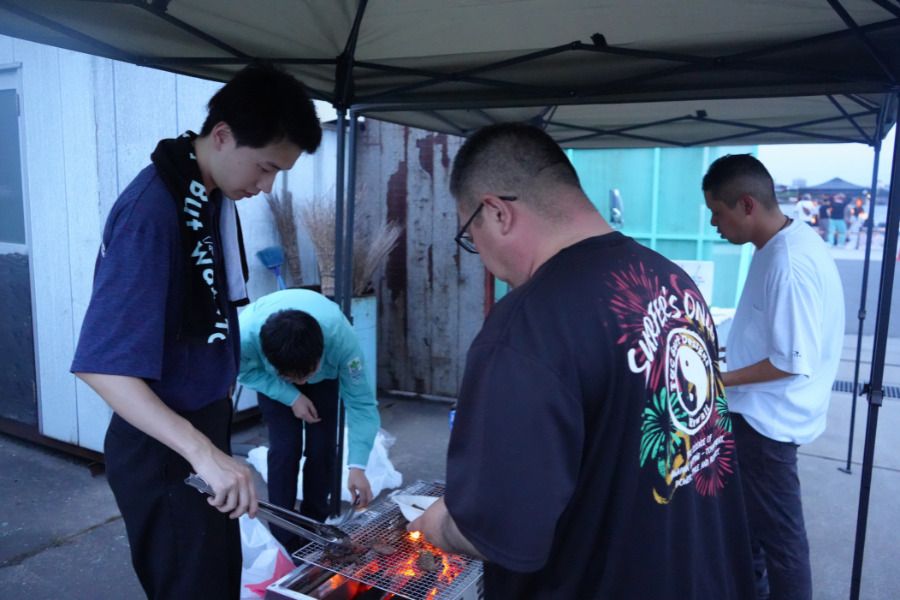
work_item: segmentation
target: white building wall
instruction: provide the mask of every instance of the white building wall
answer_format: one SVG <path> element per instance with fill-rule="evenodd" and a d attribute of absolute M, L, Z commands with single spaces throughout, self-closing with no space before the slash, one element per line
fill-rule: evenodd
<path fill-rule="evenodd" d="M 31 271 L 34 300 L 35 344 L 40 430 L 43 435 L 100 452 L 111 409 L 89 388 L 68 372 L 84 315 L 90 299 L 94 264 L 106 216 L 119 193 L 150 160 L 149 156 L 160 138 L 173 137 L 187 129 L 199 131 L 206 114 L 206 101 L 222 85 L 0 36 L 0 64 L 21 63 L 25 198 L 31 249 Z M 274 279 L 255 257 L 256 250 L 278 243 L 270 213 L 262 195 L 238 203 L 249 262 L 251 299 L 275 289 Z M 334 180 L 333 132 L 316 155 L 301 157 L 288 179 L 295 198 L 332 189 Z"/>

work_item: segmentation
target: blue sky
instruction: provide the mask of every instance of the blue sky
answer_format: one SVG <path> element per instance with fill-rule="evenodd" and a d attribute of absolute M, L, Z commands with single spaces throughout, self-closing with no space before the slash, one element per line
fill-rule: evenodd
<path fill-rule="evenodd" d="M 794 179 L 806 179 L 806 185 L 815 185 L 826 181 L 834 177 L 839 177 L 855 184 L 868 187 L 871 182 L 874 152 L 871 147 L 860 144 L 804 144 L 800 145 L 779 145 L 759 146 L 758 157 L 766 166 L 777 183 L 791 185 Z M 885 185 L 889 182 L 891 162 L 897 126 L 882 141 L 880 165 L 878 176 L 880 182 Z"/>

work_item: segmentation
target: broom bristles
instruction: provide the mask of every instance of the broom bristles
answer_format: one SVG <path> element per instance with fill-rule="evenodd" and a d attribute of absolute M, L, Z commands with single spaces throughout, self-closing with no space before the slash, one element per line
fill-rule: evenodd
<path fill-rule="evenodd" d="M 278 236 L 281 242 L 282 256 L 282 262 L 285 266 L 286 273 L 292 283 L 299 284 L 302 280 L 302 275 L 297 238 L 297 229 L 294 216 L 292 195 L 288 190 L 283 190 L 282 194 L 274 193 L 264 195 L 274 219 Z"/>
<path fill-rule="evenodd" d="M 369 230 L 358 220 L 354 224 L 352 292 L 355 296 L 364 293 L 370 289 L 374 274 L 395 247 L 403 230 L 396 223 L 383 223 Z M 322 282 L 323 293 L 333 293 L 335 268 L 334 260 L 335 248 L 335 205 L 333 189 L 327 193 L 307 198 L 300 206 L 300 215 L 316 249 Z M 364 189 L 357 197 L 366 195 Z"/>

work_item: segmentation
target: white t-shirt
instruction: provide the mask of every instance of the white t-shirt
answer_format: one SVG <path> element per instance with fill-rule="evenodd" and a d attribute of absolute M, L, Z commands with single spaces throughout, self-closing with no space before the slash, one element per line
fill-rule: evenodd
<path fill-rule="evenodd" d="M 727 341 L 727 368 L 734 370 L 757 363 L 766 358 L 777 368 L 795 375 L 772 381 L 728 387 L 727 396 L 730 409 L 741 414 L 754 429 L 773 440 L 803 444 L 812 441 L 824 431 L 831 390 L 840 361 L 844 332 L 844 308 L 842 284 L 835 264 L 823 240 L 806 224 L 795 220 L 754 254 Z"/>
<path fill-rule="evenodd" d="M 817 214 L 817 209 L 814 203 L 810 200 L 799 200 L 795 206 L 795 212 L 794 219 L 807 223 L 811 223 Z"/>

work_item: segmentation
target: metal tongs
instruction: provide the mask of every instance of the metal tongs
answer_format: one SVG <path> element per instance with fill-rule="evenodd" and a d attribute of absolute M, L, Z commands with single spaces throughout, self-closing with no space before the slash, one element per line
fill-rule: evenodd
<path fill-rule="evenodd" d="M 296 534 L 310 541 L 319 543 L 326 547 L 336 545 L 346 547 L 351 546 L 351 539 L 347 533 L 335 526 L 321 523 L 298 513 L 260 500 L 258 504 L 258 511 L 256 516 L 267 522 Z M 215 492 L 204 479 L 194 473 L 185 478 L 185 483 L 201 492 L 213 496 Z"/>

